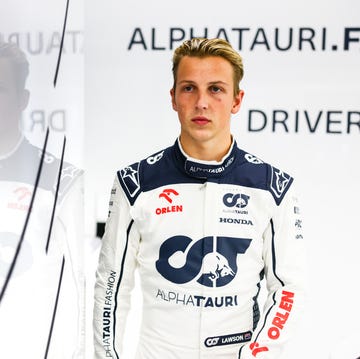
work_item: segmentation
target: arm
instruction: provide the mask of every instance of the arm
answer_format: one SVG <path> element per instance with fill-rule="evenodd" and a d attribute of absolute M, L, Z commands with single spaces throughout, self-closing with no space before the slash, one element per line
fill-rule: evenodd
<path fill-rule="evenodd" d="M 134 222 L 130 214 L 130 206 L 116 176 L 110 199 L 109 213 L 102 242 L 96 276 L 94 300 L 94 317 L 93 321 L 94 333 L 95 358 L 118 358 L 122 350 L 122 342 L 127 314 L 130 308 L 130 293 L 134 285 L 134 272 L 136 268 L 136 259 L 139 241 L 139 235 L 136 230 Z"/>
<path fill-rule="evenodd" d="M 49 242 L 49 252 L 50 254 L 56 241 L 62 247 L 61 251 L 63 254 L 63 265 L 64 265 L 60 290 L 60 295 L 55 322 L 62 330 L 56 343 L 51 344 L 50 348 L 54 354 L 61 350 L 66 357 L 82 358 L 85 348 L 85 309 L 84 304 L 85 296 L 84 259 L 84 245 L 83 210 L 83 176 L 78 174 L 68 187 L 65 193 L 61 193 L 59 212 L 56 217 L 52 235 Z"/>
<path fill-rule="evenodd" d="M 303 308 L 304 300 L 304 243 L 301 230 L 301 221 L 297 199 L 291 186 L 281 202 L 276 208 L 267 228 L 263 234 L 264 244 L 263 257 L 268 294 L 261 319 L 253 335 L 251 342 L 240 350 L 239 359 L 274 359 L 279 357 L 285 344 L 292 334 L 299 316 Z"/>

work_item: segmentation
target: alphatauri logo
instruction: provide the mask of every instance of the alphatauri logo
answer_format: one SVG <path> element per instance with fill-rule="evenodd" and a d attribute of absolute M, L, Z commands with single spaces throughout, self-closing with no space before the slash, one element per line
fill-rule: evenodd
<path fill-rule="evenodd" d="M 244 238 L 224 237 L 205 237 L 194 242 L 190 237 L 178 235 L 167 239 L 161 246 L 159 250 L 159 258 L 156 262 L 156 269 L 163 277 L 173 283 L 182 284 L 195 280 L 200 284 L 209 287 L 218 287 L 225 286 L 233 280 L 237 272 L 237 266 L 236 259 L 239 254 L 244 254 L 251 243 L 251 239 Z"/>
<path fill-rule="evenodd" d="M 228 193 L 224 195 L 223 199 L 223 203 L 228 207 L 245 208 L 248 204 L 250 197 L 250 196 L 243 194 L 238 194 Z"/>

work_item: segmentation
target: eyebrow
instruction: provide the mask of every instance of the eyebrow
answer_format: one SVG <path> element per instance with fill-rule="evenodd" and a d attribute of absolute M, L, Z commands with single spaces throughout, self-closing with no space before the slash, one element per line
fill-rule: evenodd
<path fill-rule="evenodd" d="M 212 81 L 207 84 L 210 85 L 217 85 L 221 84 L 222 85 L 229 86 L 229 84 L 223 81 L 219 80 L 215 81 Z M 191 80 L 183 80 L 178 82 L 179 86 L 181 84 L 196 84 L 196 82 Z"/>
<path fill-rule="evenodd" d="M 213 81 L 208 84 L 212 85 L 216 85 L 219 84 L 227 86 L 229 86 L 229 84 L 223 81 L 219 80 L 217 81 Z"/>

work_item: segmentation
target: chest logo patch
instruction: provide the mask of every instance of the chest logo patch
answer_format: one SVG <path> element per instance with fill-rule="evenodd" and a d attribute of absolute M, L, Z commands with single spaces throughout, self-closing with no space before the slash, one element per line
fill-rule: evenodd
<path fill-rule="evenodd" d="M 200 284 L 209 287 L 221 287 L 230 283 L 236 275 L 238 267 L 236 262 L 238 254 L 244 254 L 251 243 L 251 239 L 228 237 L 205 237 L 199 240 L 195 241 L 186 236 L 173 236 L 165 241 L 161 246 L 159 252 L 159 258 L 156 262 L 156 269 L 163 277 L 173 283 L 182 284 L 195 280 Z"/>

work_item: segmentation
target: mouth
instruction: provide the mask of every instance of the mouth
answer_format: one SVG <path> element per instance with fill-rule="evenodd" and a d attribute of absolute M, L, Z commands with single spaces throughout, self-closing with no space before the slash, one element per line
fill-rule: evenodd
<path fill-rule="evenodd" d="M 209 119 L 203 116 L 197 116 L 193 118 L 192 119 L 191 121 L 196 124 L 202 126 L 207 124 L 211 121 Z"/>

